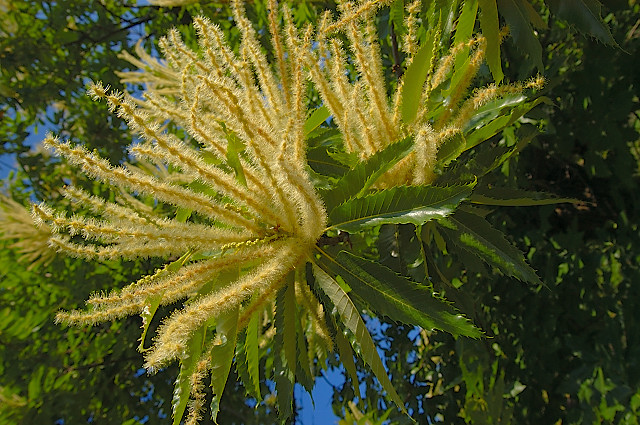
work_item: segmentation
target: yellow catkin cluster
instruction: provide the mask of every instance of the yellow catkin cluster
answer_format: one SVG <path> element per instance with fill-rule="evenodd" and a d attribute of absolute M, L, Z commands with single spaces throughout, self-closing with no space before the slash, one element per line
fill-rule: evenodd
<path fill-rule="evenodd" d="M 129 151 L 142 162 L 161 169 L 172 168 L 174 179 L 147 174 L 142 168 L 128 165 L 114 166 L 90 151 L 49 135 L 44 143 L 88 175 L 122 190 L 118 202 L 107 202 L 72 186 L 62 190 L 69 202 L 89 208 L 93 217 L 56 212 L 44 204 L 33 205 L 33 216 L 37 224 L 54 233 L 48 243 L 59 251 L 86 258 L 176 257 L 190 251 L 195 259 L 176 269 L 168 267 L 110 294 L 95 294 L 88 302 L 90 310 L 59 313 L 58 320 L 73 324 L 92 324 L 146 311 L 152 297 L 164 305 L 198 294 L 205 286 L 212 287 L 175 312 L 160 326 L 152 348 L 146 352 L 146 368 L 157 369 L 174 359 L 181 359 L 193 332 L 234 306 L 241 306 L 241 317 L 261 312 L 290 274 L 306 262 L 313 247 L 326 228 L 326 212 L 306 172 L 305 133 L 307 79 L 300 53 L 310 49 L 311 40 L 300 33 L 287 16 L 281 26 L 278 6 L 271 0 L 269 17 L 272 45 L 275 50 L 275 66 L 269 63 L 254 28 L 245 15 L 241 1 L 231 4 L 242 41 L 237 54 L 228 46 L 220 29 L 203 16 L 193 22 L 198 34 L 199 49 L 191 49 L 174 30 L 160 43 L 165 62 L 153 59 L 137 48 L 140 59 L 125 57 L 145 71 L 121 74 L 125 81 L 148 84 L 142 100 L 95 83 L 87 93 L 96 100 L 106 101 L 111 111 L 124 119 L 142 141 Z M 131 193 L 150 196 L 159 202 L 191 212 L 193 219 L 185 221 L 158 217 Z M 184 128 L 190 137 L 182 140 L 164 130 L 167 119 Z M 242 147 L 234 169 L 226 160 L 233 140 Z M 215 282 L 220 273 L 235 270 L 239 275 L 238 280 Z M 199 190 L 195 190 L 186 182 L 198 183 Z"/>
<path fill-rule="evenodd" d="M 0 240 L 10 241 L 9 247 L 16 250 L 20 255 L 20 261 L 28 264 L 27 268 L 30 270 L 40 265 L 47 265 L 53 260 L 54 254 L 48 247 L 48 240 L 50 236 L 50 230 L 49 226 L 36 227 L 27 208 L 4 194 L 0 194 Z"/>
<path fill-rule="evenodd" d="M 322 15 L 317 33 L 318 48 L 305 54 L 306 63 L 310 70 L 310 77 L 332 115 L 343 136 L 346 149 L 365 159 L 403 138 L 413 135 L 415 143 L 414 151 L 379 180 L 379 186 L 392 186 L 408 184 L 427 184 L 433 181 L 437 152 L 444 142 L 459 134 L 480 107 L 502 96 L 521 92 L 526 88 L 540 88 L 544 82 L 541 77 L 524 84 L 518 83 L 487 87 L 475 91 L 467 98 L 469 88 L 485 57 L 486 39 L 481 36 L 452 47 L 447 54 L 440 55 L 436 48 L 422 92 L 420 104 L 416 117 L 410 122 L 403 122 L 401 110 L 403 100 L 404 80 L 400 79 L 390 101 L 387 95 L 387 86 L 382 70 L 382 60 L 378 39 L 373 26 L 375 7 L 343 2 L 339 8 L 350 17 L 333 21 L 330 14 Z M 421 5 L 419 0 L 407 4 L 405 22 L 407 29 L 400 48 L 406 55 L 404 66 L 409 66 L 418 52 L 417 35 L 417 15 Z M 463 71 L 452 87 L 442 111 L 432 115 L 429 109 L 431 91 L 450 79 L 459 55 L 470 55 Z M 348 46 L 343 45 L 342 38 L 333 34 L 338 32 L 346 35 Z M 351 64 L 355 65 L 357 75 L 349 77 Z M 353 62 L 346 61 L 349 56 Z"/>

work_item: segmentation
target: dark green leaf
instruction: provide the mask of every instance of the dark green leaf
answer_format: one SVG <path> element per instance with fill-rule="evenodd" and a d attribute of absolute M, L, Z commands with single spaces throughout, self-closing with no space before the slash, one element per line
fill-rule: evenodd
<path fill-rule="evenodd" d="M 425 329 L 440 329 L 455 335 L 467 336 L 476 338 L 481 336 L 481 332 L 477 328 L 445 301 L 436 297 L 430 289 L 395 273 L 390 269 L 378 263 L 357 256 L 341 250 L 335 258 L 323 251 L 319 263 L 325 268 L 342 277 L 356 295 L 366 302 L 377 313 L 403 323 L 419 326 Z"/>
<path fill-rule="evenodd" d="M 180 423 L 190 397 L 191 383 L 191 377 L 202 354 L 204 335 L 206 331 L 206 325 L 200 329 L 196 330 L 191 338 L 187 347 L 187 354 L 180 360 L 181 365 L 180 370 L 175 386 L 172 404 L 173 420 L 173 425 L 177 425 Z"/>
<path fill-rule="evenodd" d="M 601 12 L 602 4 L 597 0 L 547 0 L 547 3 L 552 12 L 560 18 L 575 26 L 580 31 L 594 37 L 606 44 L 618 46 L 607 25 L 603 20 L 601 16 Z"/>
<path fill-rule="evenodd" d="M 390 7 L 389 15 L 389 19 L 393 26 L 396 35 L 400 35 L 404 33 L 404 0 L 395 0 Z"/>
<path fill-rule="evenodd" d="M 387 374 L 386 370 L 378 354 L 374 343 L 357 309 L 347 294 L 336 281 L 321 268 L 314 264 L 313 271 L 317 284 L 332 302 L 336 309 L 341 319 L 341 324 L 353 334 L 360 355 L 364 362 L 369 365 L 371 369 L 390 399 L 394 401 L 399 408 L 406 413 L 404 405 L 397 393 Z"/>
<path fill-rule="evenodd" d="M 550 193 L 530 191 L 508 188 L 499 188 L 477 187 L 469 199 L 473 203 L 489 205 L 506 206 L 523 206 L 546 205 L 560 203 L 582 203 L 578 200 L 573 198 L 562 198 Z"/>
<path fill-rule="evenodd" d="M 313 396 L 312 392 L 315 382 L 315 378 L 312 371 L 312 365 L 310 361 L 307 343 L 303 329 L 301 320 L 298 318 L 296 321 L 296 330 L 298 337 L 296 338 L 297 342 L 297 371 L 299 371 L 296 376 L 297 381 L 306 389 L 313 402 Z"/>
<path fill-rule="evenodd" d="M 437 155 L 437 166 L 441 167 L 445 166 L 453 160 L 457 158 L 466 148 L 466 141 L 463 135 L 459 133 L 457 133 L 445 141 L 443 143 L 438 150 Z"/>
<path fill-rule="evenodd" d="M 335 341 L 341 361 L 351 380 L 355 395 L 359 398 L 361 397 L 359 385 L 359 381 L 351 347 L 347 338 L 340 329 L 336 329 Z"/>
<path fill-rule="evenodd" d="M 237 347 L 237 356 L 236 367 L 238 374 L 241 378 L 248 394 L 259 400 L 261 399 L 260 390 L 259 357 L 258 337 L 260 318 L 256 315 L 252 315 L 246 328 L 245 332 L 241 334 L 241 338 L 238 342 Z"/>
<path fill-rule="evenodd" d="M 473 255 L 477 255 L 489 264 L 497 267 L 506 274 L 527 282 L 538 284 L 542 284 L 535 271 L 527 264 L 521 251 L 506 240 L 503 233 L 493 228 L 484 218 L 471 213 L 459 210 L 454 214 L 440 221 L 440 231 L 444 232 L 453 242 Z"/>
<path fill-rule="evenodd" d="M 321 145 L 308 150 L 307 153 L 307 161 L 312 170 L 317 173 L 324 176 L 341 177 L 349 170 L 349 167 L 340 161 L 333 157 L 329 150 L 331 147 Z"/>
<path fill-rule="evenodd" d="M 282 424 L 292 415 L 293 388 L 295 381 L 295 376 L 296 358 L 295 353 L 296 347 L 295 334 L 296 330 L 295 325 L 295 305 L 294 280 L 291 278 L 287 278 L 287 285 L 278 292 L 276 299 L 275 324 L 276 332 L 273 341 L 274 363 L 273 361 L 275 387 L 277 396 L 279 411 L 279 417 Z"/>
<path fill-rule="evenodd" d="M 525 5 L 528 0 L 498 0 L 501 15 L 504 17 L 509 27 L 510 34 L 516 46 L 522 50 L 529 58 L 533 64 L 537 67 L 540 72 L 544 71 L 544 67 L 542 61 L 542 46 L 537 38 L 531 25 L 529 12 Z"/>
<path fill-rule="evenodd" d="M 295 375 L 295 372 L 297 362 L 296 359 L 296 351 L 297 347 L 296 340 L 296 326 L 297 316 L 295 294 L 295 281 L 294 274 L 290 273 L 286 281 L 286 286 L 284 291 L 283 304 L 283 325 L 281 329 L 277 329 L 277 331 L 282 333 L 284 350 L 283 351 L 288 366 Z"/>

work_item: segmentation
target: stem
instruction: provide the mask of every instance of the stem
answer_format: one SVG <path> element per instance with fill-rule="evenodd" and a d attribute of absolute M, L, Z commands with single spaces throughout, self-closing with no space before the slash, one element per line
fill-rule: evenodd
<path fill-rule="evenodd" d="M 392 67 L 392 71 L 396 74 L 397 79 L 400 80 L 402 76 L 404 71 L 401 65 L 401 60 L 399 51 L 398 44 L 393 22 L 390 22 L 390 30 L 392 46 L 392 52 L 394 63 Z"/>

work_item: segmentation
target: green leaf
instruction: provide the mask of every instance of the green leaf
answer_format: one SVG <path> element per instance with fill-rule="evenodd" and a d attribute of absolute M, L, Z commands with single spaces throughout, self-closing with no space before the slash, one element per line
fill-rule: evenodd
<path fill-rule="evenodd" d="M 377 179 L 411 151 L 413 147 L 413 137 L 408 137 L 387 147 L 366 160 L 361 162 L 343 176 L 331 190 L 320 190 L 321 195 L 329 212 L 338 205 L 349 199 L 362 195 Z"/>
<path fill-rule="evenodd" d="M 535 271 L 525 262 L 523 253 L 506 240 L 503 233 L 495 229 L 482 217 L 465 211 L 458 210 L 455 214 L 440 220 L 440 231 L 446 234 L 455 244 L 473 255 L 477 255 L 489 264 L 497 267 L 503 272 L 520 280 L 536 284 L 542 284 Z"/>
<path fill-rule="evenodd" d="M 542 61 L 542 47 L 534 32 L 530 22 L 530 11 L 523 5 L 528 4 L 526 0 L 498 0 L 501 15 L 504 17 L 509 27 L 510 34 L 516 46 L 521 49 L 538 69 L 538 71 L 543 72 L 544 68 Z"/>
<path fill-rule="evenodd" d="M 164 295 L 164 290 L 162 293 L 147 297 L 145 301 L 145 307 L 141 314 L 143 324 L 142 326 L 143 330 L 139 342 L 138 351 L 143 352 L 147 350 L 144 347 L 145 338 L 152 320 L 161 302 Z M 184 254 L 178 259 L 168 264 L 155 275 L 158 277 L 172 273 L 177 271 L 186 264 L 193 255 L 193 251 L 190 250 Z"/>
<path fill-rule="evenodd" d="M 219 340 L 218 343 L 213 345 L 211 349 L 211 385 L 213 396 L 211 404 L 211 414 L 212 420 L 216 423 L 217 415 L 219 411 L 220 399 L 223 393 L 228 377 L 234 357 L 237 337 L 237 329 L 239 306 L 236 306 L 218 316 L 216 327 L 216 336 Z"/>
<path fill-rule="evenodd" d="M 31 379 L 27 387 L 27 392 L 29 400 L 37 400 L 40 398 L 40 394 L 42 389 L 42 381 L 45 371 L 45 367 L 46 366 L 42 365 L 31 375 Z"/>
<path fill-rule="evenodd" d="M 477 187 L 474 191 L 469 200 L 473 203 L 486 205 L 509 206 L 526 206 L 545 205 L 561 203 L 581 203 L 582 201 L 572 198 L 563 198 L 550 193 L 507 188 L 499 188 Z"/>
<path fill-rule="evenodd" d="M 389 16 L 389 20 L 392 24 L 395 32 L 397 36 L 405 33 L 404 24 L 404 0 L 396 0 L 390 5 Z"/>
<path fill-rule="evenodd" d="M 509 114 L 498 117 L 486 125 L 472 132 L 466 137 L 468 150 L 499 133 L 502 130 L 515 122 L 536 106 L 542 103 L 552 104 L 551 101 L 545 97 L 540 97 L 531 102 L 525 102 L 513 108 Z"/>
<path fill-rule="evenodd" d="M 371 306 L 374 311 L 390 318 L 395 321 L 419 326 L 425 329 L 440 329 L 457 336 L 461 335 L 476 338 L 481 336 L 481 332 L 477 328 L 445 301 L 434 296 L 433 292 L 428 288 L 397 274 L 390 269 L 376 262 L 359 257 L 341 250 L 335 258 L 322 250 L 321 264 L 343 278 L 355 294 Z"/>
<path fill-rule="evenodd" d="M 355 395 L 360 399 L 361 397 L 359 383 L 356 366 L 354 361 L 353 354 L 350 344 L 347 338 L 337 326 L 336 323 L 335 341 L 338 351 L 340 359 L 351 380 Z M 332 318 L 335 324 L 335 318 L 333 315 Z"/>
<path fill-rule="evenodd" d="M 494 80 L 498 83 L 502 81 L 504 75 L 502 70 L 500 54 L 500 32 L 498 15 L 497 10 L 496 0 L 478 0 L 481 9 L 480 22 L 482 33 L 486 39 L 487 43 L 486 54 L 486 60 Z"/>
<path fill-rule="evenodd" d="M 237 355 L 236 368 L 243 382 L 248 394 L 259 400 L 261 399 L 260 390 L 259 357 L 258 337 L 260 320 L 259 314 L 253 314 L 250 319 L 246 329 L 237 345 Z"/>
<path fill-rule="evenodd" d="M 233 168 L 236 176 L 237 181 L 241 184 L 246 187 L 247 185 L 246 179 L 240 159 L 239 154 L 244 151 L 245 147 L 244 143 L 241 139 L 237 137 L 235 133 L 229 132 L 227 135 L 227 148 L 226 157 L 228 165 Z"/>
<path fill-rule="evenodd" d="M 182 223 L 186 222 L 191 215 L 192 214 L 192 210 L 187 208 L 179 207 L 178 207 L 176 212 L 175 219 L 177 221 Z"/>
<path fill-rule="evenodd" d="M 531 24 L 536 28 L 545 30 L 549 28 L 547 24 L 533 7 L 530 2 L 526 0 L 518 1 L 518 6 L 523 10 Z"/>
<path fill-rule="evenodd" d="M 453 160 L 457 158 L 466 148 L 466 141 L 463 135 L 458 132 L 451 137 L 446 140 L 439 148 L 436 156 L 437 158 L 437 166 L 441 167 L 445 166 Z"/>
<path fill-rule="evenodd" d="M 260 394 L 259 384 L 260 380 L 259 365 L 259 335 L 260 319 L 259 315 L 254 314 L 251 318 L 247 327 L 247 331 L 245 343 L 247 366 L 248 372 L 251 379 L 250 385 L 251 385 L 255 394 Z"/>
<path fill-rule="evenodd" d="M 145 301 L 145 307 L 140 315 L 142 319 L 142 326 L 143 330 L 140 339 L 139 338 L 140 343 L 137 349 L 139 352 L 143 352 L 147 350 L 144 346 L 145 339 L 151 322 L 161 302 L 164 295 L 164 291 L 160 293 L 153 296 L 149 296 Z"/>
<path fill-rule="evenodd" d="M 310 133 L 324 122 L 329 118 L 331 114 L 329 110 L 326 106 L 321 106 L 313 111 L 313 113 L 306 119 L 304 126 L 304 130 L 306 136 Z"/>
<path fill-rule="evenodd" d="M 478 7 L 478 0 L 468 0 L 463 3 L 461 12 L 456 26 L 456 30 L 454 38 L 454 46 L 456 46 L 469 41 L 472 37 L 476 19 Z M 456 73 L 463 68 L 468 56 L 469 48 L 465 48 L 456 58 L 455 63 L 455 67 Z"/>
<path fill-rule="evenodd" d="M 513 156 L 522 150 L 538 133 L 537 129 L 531 126 L 522 126 L 519 130 L 518 141 L 515 146 L 506 146 L 506 144 L 501 144 L 497 146 L 481 146 L 478 153 L 470 160 L 464 163 L 456 163 L 454 167 L 451 167 L 441 175 L 447 183 L 456 182 L 463 178 L 467 178 L 470 176 L 483 176 L 497 168 Z M 441 183 L 439 178 L 438 183 Z"/>
<path fill-rule="evenodd" d="M 322 145 L 317 147 L 312 148 L 307 150 L 307 162 L 313 171 L 321 175 L 340 178 L 351 168 L 335 158 L 330 152 L 331 147 Z"/>
<path fill-rule="evenodd" d="M 295 296 L 295 278 L 294 273 L 290 273 L 286 280 L 286 287 L 284 293 L 284 298 L 283 313 L 284 317 L 282 329 L 277 329 L 277 331 L 282 333 L 285 359 L 289 368 L 295 373 L 297 361 L 296 360 L 296 350 L 297 346 L 296 341 L 296 328 L 297 312 Z"/>
<path fill-rule="evenodd" d="M 420 225 L 434 218 L 444 217 L 450 214 L 462 200 L 468 197 L 476 183 L 476 181 L 466 184 L 445 187 L 431 186 L 401 186 L 389 188 L 365 197 L 352 199 L 334 209 L 330 215 L 330 228 L 334 228 L 349 232 L 356 232 L 363 229 L 383 224 L 404 224 L 409 223 Z"/>
<path fill-rule="evenodd" d="M 403 403 L 389 379 L 385 368 L 378 354 L 374 343 L 357 309 L 349 297 L 340 286 L 339 284 L 317 265 L 313 264 L 313 273 L 316 279 L 317 284 L 327 296 L 336 308 L 341 320 L 341 324 L 351 331 L 354 337 L 360 355 L 365 363 L 369 365 L 374 374 L 389 397 L 405 413 L 407 413 Z"/>
<path fill-rule="evenodd" d="M 181 367 L 175 385 L 172 404 L 173 420 L 173 425 L 177 425 L 180 423 L 188 402 L 190 396 L 191 384 L 191 377 L 200 358 L 202 353 L 204 337 L 206 330 L 206 325 L 194 332 L 189 342 L 187 348 L 187 354 L 180 360 Z"/>
<path fill-rule="evenodd" d="M 297 381 L 306 389 L 313 401 L 312 391 L 314 386 L 315 377 L 312 371 L 312 365 L 309 356 L 309 351 L 306 340 L 304 331 L 303 330 L 301 320 L 297 319 L 296 322 L 296 331 L 298 335 L 297 339 L 297 366 L 296 370 L 301 372 L 296 375 Z"/>
<path fill-rule="evenodd" d="M 482 127 L 486 125 L 498 117 L 498 116 L 507 114 L 512 108 L 527 102 L 527 97 L 521 94 L 516 94 L 514 95 L 508 95 L 494 100 L 481 107 L 476 111 L 471 119 L 467 122 L 463 128 L 465 134 Z"/>
<path fill-rule="evenodd" d="M 285 287 L 278 291 L 276 299 L 275 322 L 276 333 L 273 340 L 273 344 L 274 362 L 273 361 L 275 386 L 279 409 L 279 418 L 283 424 L 291 416 L 292 412 L 293 391 L 295 380 L 296 354 L 295 325 L 295 298 L 293 272 L 287 278 L 287 283 Z"/>
<path fill-rule="evenodd" d="M 414 57 L 411 63 L 404 74 L 404 84 L 402 90 L 402 103 L 401 107 L 402 115 L 402 119 L 405 124 L 411 124 L 416 118 L 419 107 L 424 85 L 428 75 L 432 72 L 433 61 L 432 60 L 438 45 L 438 40 L 436 40 L 436 35 L 437 31 L 429 31 L 426 39 Z"/>
<path fill-rule="evenodd" d="M 602 4 L 596 0 L 546 0 L 551 11 L 559 18 L 565 20 L 576 27 L 580 31 L 596 38 L 606 44 L 618 46 L 607 25 L 603 20 L 601 16 L 601 12 Z"/>
<path fill-rule="evenodd" d="M 467 42 L 472 36 L 477 14 L 478 6 L 478 0 L 468 0 L 463 3 L 461 12 L 456 26 L 456 30 L 454 38 L 454 45 Z"/>

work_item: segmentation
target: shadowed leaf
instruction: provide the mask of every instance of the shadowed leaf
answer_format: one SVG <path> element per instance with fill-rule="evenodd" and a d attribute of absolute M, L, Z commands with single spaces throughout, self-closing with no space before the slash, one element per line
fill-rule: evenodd
<path fill-rule="evenodd" d="M 481 332 L 470 322 L 445 301 L 434 296 L 433 292 L 428 288 L 397 274 L 390 269 L 378 263 L 357 256 L 341 250 L 335 258 L 324 251 L 320 261 L 323 266 L 342 277 L 356 295 L 365 300 L 375 312 L 385 315 L 395 321 L 419 326 L 425 329 L 440 329 L 455 335 L 467 336 L 476 338 L 481 336 Z"/>
<path fill-rule="evenodd" d="M 359 354 L 365 363 L 369 365 L 371 369 L 390 399 L 406 414 L 404 404 L 398 395 L 389 378 L 386 370 L 377 352 L 376 347 L 357 309 L 347 294 L 333 278 L 317 265 L 313 264 L 313 273 L 316 279 L 316 283 L 328 297 L 335 307 L 341 319 L 341 324 L 351 331 L 355 339 Z"/>
<path fill-rule="evenodd" d="M 527 282 L 543 285 L 536 273 L 525 261 L 523 253 L 506 240 L 503 233 L 495 229 L 482 217 L 465 211 L 458 210 L 452 215 L 439 221 L 441 225 L 439 230 L 444 233 L 458 246 L 473 255 L 477 255 L 489 264 L 495 266 L 506 274 Z"/>

